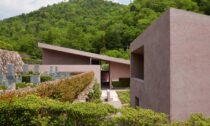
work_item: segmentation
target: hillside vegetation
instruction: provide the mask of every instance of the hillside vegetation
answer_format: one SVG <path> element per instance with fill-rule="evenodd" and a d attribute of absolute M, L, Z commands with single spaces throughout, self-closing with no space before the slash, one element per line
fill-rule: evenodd
<path fill-rule="evenodd" d="M 25 14 L 0 21 L 0 41 L 9 44 L 2 47 L 28 53 L 35 59 L 40 57 L 40 51 L 37 47 L 37 42 L 43 42 L 77 49 L 91 52 L 107 54 L 111 56 L 116 56 L 116 51 L 120 50 L 120 52 L 128 48 L 130 43 L 141 33 L 163 12 L 170 7 L 178 8 L 208 14 L 210 14 L 210 0 L 134 0 L 134 2 L 129 5 L 122 5 L 108 1 L 100 0 L 69 0 L 68 2 L 64 2 L 43 8 L 28 14 Z M 110 50 L 115 50 L 110 52 Z M 122 56 L 124 58 L 128 58 L 126 57 Z"/>

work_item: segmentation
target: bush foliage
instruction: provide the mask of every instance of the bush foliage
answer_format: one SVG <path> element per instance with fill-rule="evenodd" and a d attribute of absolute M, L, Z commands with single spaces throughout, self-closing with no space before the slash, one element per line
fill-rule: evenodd
<path fill-rule="evenodd" d="M 13 46 L 7 42 L 6 42 L 0 40 L 0 49 L 10 50 L 14 50 Z"/>
<path fill-rule="evenodd" d="M 121 104 L 129 104 L 130 102 L 130 91 L 117 91 L 117 93 L 121 102 L 123 103 Z"/>
<path fill-rule="evenodd" d="M 37 93 L 41 96 L 50 97 L 48 98 L 56 99 L 62 101 L 67 101 L 72 102 L 82 90 L 86 87 L 92 82 L 94 77 L 94 73 L 92 72 L 88 72 L 90 73 L 85 73 L 70 77 L 71 78 L 67 78 L 59 80 L 58 80 L 51 82 L 47 82 L 43 83 L 37 87 Z"/>
<path fill-rule="evenodd" d="M 68 102 L 62 102 L 54 100 L 33 95 L 28 95 L 24 97 L 15 97 L 12 101 L 8 99 L 0 99 L 0 125 L 5 126 L 209 126 L 210 122 L 210 119 L 204 117 L 200 114 L 193 115 L 190 119 L 185 122 L 180 122 L 170 123 L 167 116 L 162 113 L 158 113 L 151 110 L 139 108 L 138 109 L 130 108 L 125 108 L 117 110 L 110 105 L 106 104 L 98 103 L 76 103 L 72 104 Z"/>
<path fill-rule="evenodd" d="M 139 109 L 127 108 L 126 108 L 121 110 L 122 116 L 121 116 L 117 118 L 118 122 L 120 122 L 121 126 L 157 126 L 165 124 L 169 124 L 167 123 L 169 122 L 166 115 L 162 113 L 157 113 L 151 110 L 138 108 Z"/>
<path fill-rule="evenodd" d="M 22 75 L 22 82 L 29 83 L 30 83 L 30 76 L 32 75 Z"/>
<path fill-rule="evenodd" d="M 30 83 L 30 77 L 37 74 L 32 73 L 28 73 L 23 75 L 22 76 L 22 82 L 29 83 Z M 54 79 L 50 76 L 40 76 L 41 82 L 44 82 L 53 80 Z"/>
<path fill-rule="evenodd" d="M 104 124 L 107 120 L 107 116 L 116 112 L 116 109 L 109 105 L 104 104 L 86 103 L 78 103 L 74 104 L 64 103 L 46 98 L 42 98 L 37 96 L 31 95 L 27 95 L 29 96 L 14 99 L 13 103 L 8 101 L 9 100 L 1 100 L 0 105 L 0 125 L 11 126 L 46 126 L 99 126 L 104 125 Z"/>
<path fill-rule="evenodd" d="M 54 80 L 53 79 L 51 76 L 41 76 L 40 78 L 42 83 L 43 82 Z"/>
<path fill-rule="evenodd" d="M 24 82 L 20 83 L 16 83 L 16 89 L 30 87 L 35 87 L 36 85 L 32 83 L 27 83 Z"/>
<path fill-rule="evenodd" d="M 89 92 L 88 97 L 88 101 L 91 102 L 101 102 L 100 98 L 101 96 L 101 92 L 100 85 L 99 84 L 95 82 L 95 83 L 92 90 Z"/>
<path fill-rule="evenodd" d="M 126 87 L 130 87 L 130 82 L 126 81 L 116 81 L 112 82 L 112 84 L 114 88 Z"/>
<path fill-rule="evenodd" d="M 6 86 L 0 85 L 0 90 L 6 90 L 8 88 Z"/>
<path fill-rule="evenodd" d="M 138 108 L 139 109 L 130 108 L 114 109 L 111 105 L 99 103 L 68 103 L 71 102 L 81 90 L 93 81 L 93 72 L 88 72 L 65 79 L 58 81 L 54 81 L 57 83 L 46 82 L 35 88 L 33 88 L 37 90 L 33 90 L 28 93 L 17 94 L 14 92 L 7 93 L 0 96 L 0 125 L 5 126 L 46 126 L 210 126 L 210 119 L 206 118 L 199 114 L 192 115 L 190 119 L 184 122 L 178 122 L 170 123 L 166 114 L 154 112 L 153 110 Z M 93 91 L 88 96 L 93 100 L 100 98 L 100 94 L 99 85 L 95 84 Z"/>

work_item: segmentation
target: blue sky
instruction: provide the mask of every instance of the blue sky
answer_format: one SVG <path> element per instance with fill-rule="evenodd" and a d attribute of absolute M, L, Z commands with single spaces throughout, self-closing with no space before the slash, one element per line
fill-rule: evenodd
<path fill-rule="evenodd" d="M 14 16 L 19 15 L 23 13 L 27 13 L 32 11 L 35 10 L 40 9 L 38 8 L 42 7 L 49 5 L 53 5 L 52 4 L 64 1 L 65 0 L 0 0 L 0 20 Z M 122 4 L 127 4 L 131 1 L 129 0 L 112 0 L 112 1 L 121 3 Z"/>

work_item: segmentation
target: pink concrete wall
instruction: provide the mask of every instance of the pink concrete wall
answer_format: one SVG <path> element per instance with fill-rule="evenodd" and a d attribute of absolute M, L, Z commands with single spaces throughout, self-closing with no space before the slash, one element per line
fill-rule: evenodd
<path fill-rule="evenodd" d="M 90 58 L 77 55 L 75 55 L 67 53 L 51 50 L 45 49 L 43 49 L 42 52 L 42 64 L 50 65 L 54 64 L 61 65 L 85 65 L 90 64 Z"/>
<path fill-rule="evenodd" d="M 50 70 L 50 66 L 54 66 L 53 67 L 57 66 L 58 68 L 58 72 L 86 72 L 93 71 L 95 75 L 95 78 L 98 83 L 101 83 L 101 76 L 100 65 L 40 65 L 40 73 L 49 72 Z M 34 69 L 34 65 L 29 65 L 29 71 L 33 71 Z"/>
<path fill-rule="evenodd" d="M 144 80 L 141 79 L 131 74 L 131 105 L 135 107 L 135 99 L 136 95 L 139 98 L 140 106 L 147 108 L 152 109 L 158 112 L 163 112 L 170 115 L 170 72 L 169 61 L 170 53 L 169 48 L 170 50 L 170 44 L 169 21 L 170 21 L 169 17 L 170 13 L 168 12 L 163 15 L 154 23 L 143 33 L 131 44 L 131 73 L 135 73 L 139 71 L 143 71 L 143 70 L 139 70 L 142 65 L 140 62 L 136 62 L 135 59 L 139 60 L 138 55 L 134 54 L 143 54 L 144 56 Z M 144 45 L 144 50 L 139 50 L 143 47 Z"/>
<path fill-rule="evenodd" d="M 183 120 L 188 118 L 193 113 L 202 113 L 207 116 L 210 116 L 210 51 L 210 17 L 203 15 L 175 9 L 171 9 L 166 12 L 142 34 L 131 44 L 131 103 L 134 107 L 135 103 L 135 96 L 138 96 L 140 100 L 140 105 L 145 108 L 149 108 L 161 112 L 168 114 L 171 120 Z M 141 54 L 137 51 L 144 45 L 144 81 L 132 75 L 138 71 L 138 62 L 135 62 L 136 59 L 134 54 Z"/>
<path fill-rule="evenodd" d="M 172 120 L 179 119 L 179 120 L 188 118 L 192 113 L 198 113 L 202 112 L 205 116 L 206 115 L 210 116 L 210 17 L 204 15 L 172 9 L 171 12 L 171 21 L 170 25 L 171 31 L 170 37 L 171 35 L 171 116 Z"/>
<path fill-rule="evenodd" d="M 129 73 L 130 69 L 130 65 L 121 64 L 112 62 L 111 61 L 109 65 L 110 69 L 110 80 L 113 81 L 119 81 L 119 78 L 129 78 L 130 76 L 130 71 Z"/>

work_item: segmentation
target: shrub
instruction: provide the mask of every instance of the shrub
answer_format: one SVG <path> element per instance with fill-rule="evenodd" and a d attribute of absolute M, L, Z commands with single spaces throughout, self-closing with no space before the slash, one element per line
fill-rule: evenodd
<path fill-rule="evenodd" d="M 8 102 L 8 100 L 2 101 L 1 100 L 0 109 L 0 125 L 15 126 L 15 125 L 28 126 L 32 126 L 41 125 L 44 123 L 49 125 L 57 125 L 62 124 L 62 118 L 60 118 L 64 109 L 66 105 L 65 103 L 62 103 L 55 101 L 47 99 L 42 99 L 36 96 L 32 96 L 30 95 L 28 96 L 14 99 L 14 101 L 12 102 Z"/>
<path fill-rule="evenodd" d="M 6 90 L 8 88 L 6 86 L 0 85 L 0 90 Z"/>
<path fill-rule="evenodd" d="M 34 87 L 37 86 L 32 83 L 27 83 L 23 82 L 21 83 L 16 83 L 16 89 L 28 87 Z"/>
<path fill-rule="evenodd" d="M 88 97 L 89 99 L 88 100 L 92 102 L 99 101 L 100 101 L 101 93 L 100 87 L 98 83 L 95 83 L 93 87 L 93 90 L 89 92 Z"/>
<path fill-rule="evenodd" d="M 27 95 L 29 96 L 19 98 L 15 98 L 13 102 L 8 102 L 8 100 L 1 100 L 0 105 L 0 125 L 13 126 L 17 125 L 26 126 L 36 126 L 40 125 L 41 126 L 45 125 L 46 126 L 101 126 L 106 125 L 109 119 L 108 116 L 115 113 L 117 111 L 111 106 L 106 104 L 84 103 L 68 104 L 70 103 L 62 103 L 58 101 L 47 99 L 49 98 L 43 98 L 45 99 L 35 96 L 31 95 Z"/>
<path fill-rule="evenodd" d="M 13 45 L 8 43 L 9 42 L 7 42 L 0 40 L 0 49 L 10 50 L 14 50 Z"/>
<path fill-rule="evenodd" d="M 210 118 L 206 118 L 201 114 L 194 114 L 192 115 L 191 115 L 190 119 L 185 121 L 186 122 L 176 122 L 172 123 L 169 125 L 167 126 L 210 126 Z"/>
<path fill-rule="evenodd" d="M 121 80 L 112 82 L 113 87 L 130 87 L 130 79 L 126 78 L 121 78 L 119 79 Z"/>
<path fill-rule="evenodd" d="M 22 75 L 22 82 L 29 83 L 30 83 L 30 75 Z"/>
<path fill-rule="evenodd" d="M 109 115 L 116 113 L 117 110 L 112 107 L 111 105 L 105 104 L 99 103 L 101 104 L 89 103 L 81 103 L 77 104 L 74 104 L 72 105 L 70 110 L 69 111 L 69 115 L 68 113 L 69 120 L 71 123 L 71 125 L 78 126 L 107 126 L 109 121 L 111 121 L 111 116 Z"/>
<path fill-rule="evenodd" d="M 29 64 L 41 64 L 41 60 L 39 59 L 26 58 L 22 58 L 22 61 L 23 59 L 24 63 Z"/>
<path fill-rule="evenodd" d="M 122 126 L 156 126 L 166 124 L 168 124 L 168 119 L 166 115 L 162 113 L 157 113 L 151 110 L 147 109 L 143 109 L 139 108 L 140 109 L 127 108 L 123 108 L 125 109 L 121 109 L 122 116 L 121 114 L 121 116 L 116 118 L 116 119 L 120 124 Z"/>
<path fill-rule="evenodd" d="M 56 100 L 52 100 L 47 98 L 43 98 L 33 95 L 28 95 L 24 97 L 15 97 L 12 101 L 9 99 L 0 99 L 0 125 L 5 126 L 20 126 L 18 125 L 25 126 L 210 126 L 210 118 L 204 118 L 203 115 L 199 114 L 192 115 L 190 119 L 184 122 L 169 123 L 166 115 L 161 113 L 157 113 L 151 110 L 146 109 L 142 109 L 124 108 L 120 110 L 115 109 L 111 105 L 99 103 L 100 104 L 92 103 L 77 103 L 71 104 L 67 102 L 60 102 Z M 116 114 L 117 112 L 121 112 L 121 114 Z"/>
<path fill-rule="evenodd" d="M 92 72 L 87 72 L 89 73 L 85 73 L 78 75 L 72 76 L 72 77 L 59 80 L 56 80 L 52 82 L 47 82 L 40 84 L 37 88 L 37 93 L 41 96 L 50 97 L 48 98 L 56 99 L 62 101 L 67 101 L 71 102 L 77 97 L 80 92 L 92 82 L 94 77 L 94 73 Z"/>
<path fill-rule="evenodd" d="M 130 91 L 117 91 L 117 93 L 121 102 L 123 103 L 121 104 L 129 104 L 130 102 Z"/>
<path fill-rule="evenodd" d="M 50 76 L 41 76 L 41 82 L 44 82 L 53 80 L 54 79 Z"/>

